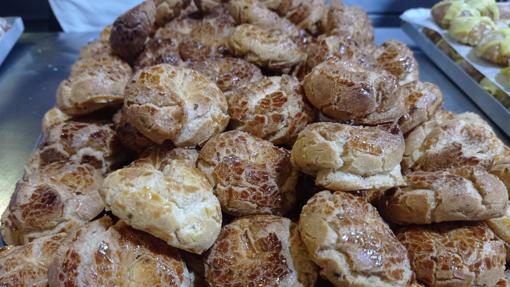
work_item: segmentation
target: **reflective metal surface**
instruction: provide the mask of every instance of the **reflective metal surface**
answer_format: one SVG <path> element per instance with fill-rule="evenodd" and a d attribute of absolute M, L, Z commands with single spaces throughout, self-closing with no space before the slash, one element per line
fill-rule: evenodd
<path fill-rule="evenodd" d="M 10 196 L 18 179 L 22 174 L 25 162 L 33 150 L 40 133 L 40 124 L 43 114 L 55 104 L 54 98 L 56 89 L 60 81 L 66 78 L 74 61 L 78 58 L 79 48 L 96 37 L 95 33 L 79 34 L 43 33 L 41 34 L 24 34 L 9 55 L 0 68 L 0 212 L 3 212 L 9 201 Z M 416 49 L 415 56 L 420 65 L 421 79 L 438 84 L 445 96 L 445 105 L 447 109 L 457 112 L 472 111 L 481 114 L 480 110 L 422 53 Z M 376 28 L 376 39 L 378 43 L 391 39 L 396 39 L 413 46 L 412 41 L 398 28 Z M 501 138 L 508 144 L 508 138 L 504 137 L 500 131 L 496 129 Z"/>

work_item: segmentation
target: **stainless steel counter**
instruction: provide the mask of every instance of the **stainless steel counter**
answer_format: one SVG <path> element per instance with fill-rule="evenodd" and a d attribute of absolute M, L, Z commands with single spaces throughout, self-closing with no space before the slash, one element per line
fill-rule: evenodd
<path fill-rule="evenodd" d="M 49 33 L 24 34 L 0 68 L 0 211 L 4 210 L 7 205 L 16 182 L 22 174 L 25 162 L 32 151 L 40 133 L 40 121 L 46 110 L 50 109 L 54 104 L 55 91 L 60 81 L 67 77 L 73 62 L 78 58 L 79 48 L 96 37 L 95 33 L 77 34 Z M 478 108 L 420 51 L 415 51 L 415 56 L 420 65 L 421 79 L 438 84 L 445 96 L 445 105 L 447 109 L 457 112 L 470 111 L 482 114 Z M 390 39 L 396 39 L 404 42 L 413 47 L 413 43 L 399 28 L 380 28 L 375 30 L 377 43 Z M 508 144 L 509 139 L 505 137 L 497 130 L 502 139 Z"/>

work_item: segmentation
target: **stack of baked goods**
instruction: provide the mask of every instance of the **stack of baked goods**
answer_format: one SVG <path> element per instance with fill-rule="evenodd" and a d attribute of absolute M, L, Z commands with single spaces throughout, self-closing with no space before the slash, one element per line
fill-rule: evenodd
<path fill-rule="evenodd" d="M 394 40 L 376 47 L 370 20 L 361 9 L 336 3 L 328 7 L 321 0 L 307 1 L 207 0 L 187 1 L 147 0 L 122 15 L 93 42 L 84 47 L 69 76 L 57 89 L 57 105 L 43 117 L 43 140 L 30 159 L 1 220 L 1 233 L 8 246 L 0 250 L 0 286 L 325 286 L 327 281 L 338 286 L 505 286 L 506 245 L 510 243 L 507 208 L 510 165 L 510 152 L 486 122 L 472 112 L 458 115 L 442 110 L 443 95 L 436 85 L 419 81 L 417 63 L 410 48 Z"/>

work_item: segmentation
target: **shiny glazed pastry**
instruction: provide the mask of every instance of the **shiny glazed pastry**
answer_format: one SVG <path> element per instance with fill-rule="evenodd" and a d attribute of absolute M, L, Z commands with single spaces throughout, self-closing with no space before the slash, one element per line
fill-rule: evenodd
<path fill-rule="evenodd" d="M 225 94 L 229 105 L 229 112 L 231 117 L 230 126 L 235 129 L 247 132 L 257 137 L 268 140 L 275 144 L 283 144 L 292 145 L 300 131 L 307 125 L 312 122 L 314 115 L 312 108 L 303 100 L 304 95 L 301 86 L 295 77 L 287 75 L 283 75 L 280 77 L 265 77 L 260 81 L 245 85 L 230 92 Z"/>
<path fill-rule="evenodd" d="M 44 287 L 48 286 L 47 272 L 50 264 L 53 260 L 57 250 L 66 236 L 64 233 L 37 238 L 31 242 L 21 246 L 16 246 L 0 247 L 0 286 L 21 286 Z"/>
<path fill-rule="evenodd" d="M 206 174 L 209 180 L 215 187 L 215 194 L 219 199 L 224 212 L 237 216 L 256 214 L 270 214 L 281 215 L 289 211 L 296 201 L 296 193 L 295 189 L 298 173 L 291 165 L 289 152 L 283 148 L 276 147 L 271 142 L 260 139 L 241 131 L 230 131 L 215 136 L 204 145 L 199 155 L 198 168 Z"/>
<path fill-rule="evenodd" d="M 496 25 L 494 23 L 490 18 L 486 17 L 479 17 L 474 16 L 470 17 L 459 17 L 452 20 L 450 26 L 449 31 L 449 35 L 461 43 L 472 46 L 476 46 L 481 40 L 484 36 L 493 31 L 497 29 Z"/>
<path fill-rule="evenodd" d="M 104 210 L 104 204 L 99 193 L 103 178 L 100 172 L 88 164 L 80 164 L 67 161 L 60 161 L 46 165 L 35 170 L 27 170 L 24 176 L 17 184 L 9 204 L 2 216 L 0 229 L 3 239 L 7 244 L 20 245 L 42 236 L 72 231 L 99 215 Z"/>
<path fill-rule="evenodd" d="M 407 47 L 404 43 L 395 40 L 391 40 L 385 42 L 374 51 L 374 56 L 378 65 L 382 68 L 390 73 L 399 80 L 399 85 L 403 85 L 413 81 L 419 80 L 419 69 L 418 64 L 413 54 L 412 50 Z"/>
<path fill-rule="evenodd" d="M 210 80 L 216 83 L 219 88 L 224 92 L 232 90 L 239 87 L 260 81 L 263 77 L 261 71 L 257 66 L 242 59 L 230 57 L 222 57 L 220 58 L 212 58 L 200 61 L 192 61 L 188 63 L 188 67 L 199 72 Z"/>
<path fill-rule="evenodd" d="M 335 123 L 322 122 L 308 125 L 299 135 L 292 149 L 291 156 L 292 163 L 296 168 L 305 173 L 316 177 L 316 184 L 331 190 L 352 191 L 370 189 L 387 189 L 404 183 L 400 170 L 400 163 L 404 149 L 404 140 L 401 133 L 397 130 L 386 130 L 380 127 L 371 127 L 353 126 Z"/>
<path fill-rule="evenodd" d="M 256 215 L 238 219 L 223 227 L 218 240 L 212 248 L 205 262 L 206 280 L 210 287 L 251 286 L 306 287 L 314 287 L 318 276 L 317 266 L 310 260 L 309 255 L 300 237 L 297 225 L 287 218 L 269 215 Z"/>
<path fill-rule="evenodd" d="M 288 72 L 291 68 L 304 61 L 306 54 L 293 42 L 291 38 L 279 30 L 269 30 L 260 28 L 250 24 L 243 24 L 236 27 L 230 37 L 229 46 L 236 55 L 243 57 L 248 61 L 260 66 L 273 70 L 284 72 Z"/>
<path fill-rule="evenodd" d="M 405 247 L 396 238 L 392 231 L 379 215 L 376 209 L 363 199 L 341 191 L 335 192 L 323 191 L 314 195 L 303 208 L 300 218 L 299 229 L 303 241 L 314 261 L 321 269 L 321 275 L 325 277 L 336 286 L 408 286 L 411 282 L 413 276 Z"/>
<path fill-rule="evenodd" d="M 432 7 L 431 12 L 433 20 L 443 29 L 448 29 L 452 20 L 458 17 L 475 16 L 480 16 L 480 12 L 476 9 L 467 4 L 464 0 L 444 0 L 439 2 Z"/>
<path fill-rule="evenodd" d="M 168 286 L 187 287 L 192 286 L 192 280 L 185 264 L 177 250 L 169 246 L 164 242 L 145 233 L 132 229 L 121 221 L 113 225 L 109 217 L 104 217 L 86 225 L 81 229 L 69 236 L 58 249 L 54 260 L 49 267 L 48 282 L 50 287 L 69 286 L 117 286 L 121 287 L 140 286 Z"/>
<path fill-rule="evenodd" d="M 507 66 L 510 59 L 510 28 L 502 28 L 485 35 L 478 44 L 475 49 L 476 55 L 482 58 L 496 64 L 503 66 Z"/>
<path fill-rule="evenodd" d="M 312 105 L 325 115 L 335 120 L 349 122 L 358 124 L 375 125 L 397 121 L 405 113 L 404 99 L 396 92 L 397 82 L 394 76 L 385 71 L 367 67 L 357 63 L 333 58 L 318 65 L 304 78 L 303 85 L 306 96 Z"/>
<path fill-rule="evenodd" d="M 222 92 L 215 84 L 194 70 L 163 64 L 139 70 L 126 87 L 124 103 L 128 122 L 144 135 L 156 143 L 161 144 L 167 139 L 177 146 L 193 146 L 202 144 L 215 134 L 219 133 L 228 125 L 229 117 L 227 111 L 228 107 L 227 102 Z"/>
<path fill-rule="evenodd" d="M 408 251 L 411 264 L 418 280 L 429 286 L 458 286 L 462 287 L 475 286 L 495 286 L 498 281 L 503 278 L 505 267 L 505 249 L 503 241 L 497 238 L 491 230 L 483 223 L 451 223 L 431 225 L 416 226 L 401 230 L 397 234 L 398 239 L 404 244 Z"/>
<path fill-rule="evenodd" d="M 220 203 L 213 193 L 213 188 L 209 183 L 205 175 L 190 164 L 188 159 L 177 158 L 172 161 L 172 155 L 163 156 L 170 159 L 164 161 L 152 160 L 161 156 L 148 154 L 148 159 L 142 158 L 128 166 L 111 173 L 105 178 L 101 191 L 108 210 L 134 228 L 144 231 L 163 240 L 171 246 L 194 253 L 201 254 L 212 246 L 220 231 L 222 218 Z"/>
<path fill-rule="evenodd" d="M 72 115 L 83 115 L 108 107 L 121 105 L 124 98 L 124 91 L 125 87 L 132 75 L 132 71 L 130 66 L 119 58 L 114 56 L 104 56 L 99 58 L 89 59 L 82 59 L 73 64 L 69 78 L 61 82 L 57 91 L 57 104 L 60 109 L 66 113 Z"/>
<path fill-rule="evenodd" d="M 441 108 L 443 101 L 443 96 L 439 88 L 433 83 L 416 81 L 399 87 L 397 91 L 404 100 L 405 102 L 406 112 L 403 117 L 399 121 L 399 125 L 402 133 L 406 134 L 426 121 L 432 118 L 435 113 Z"/>
<path fill-rule="evenodd" d="M 509 156 L 509 152 L 501 141 L 494 132 L 487 122 L 474 113 L 466 113 L 455 115 L 443 111 L 436 114 L 435 117 L 428 121 L 411 132 L 406 138 L 406 144 L 403 162 L 402 163 L 404 170 L 414 170 L 433 171 L 466 165 L 479 165 L 488 168 L 494 163 Z"/>
<path fill-rule="evenodd" d="M 479 221 L 502 216 L 506 210 L 508 198 L 508 193 L 506 187 L 496 176 L 492 175 L 482 168 L 477 166 L 467 166 L 434 172 L 413 172 L 405 176 L 406 183 L 405 187 L 399 187 L 387 193 L 380 207 L 385 218 L 392 222 L 400 224 L 428 224 L 436 222 L 457 221 Z"/>

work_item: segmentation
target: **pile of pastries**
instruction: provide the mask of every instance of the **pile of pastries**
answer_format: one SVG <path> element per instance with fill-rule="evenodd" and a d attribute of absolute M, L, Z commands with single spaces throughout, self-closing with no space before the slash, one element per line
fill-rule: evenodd
<path fill-rule="evenodd" d="M 295 286 L 497 286 L 505 286 L 506 247 L 510 246 L 510 211 L 507 207 L 510 178 L 510 151 L 482 118 L 472 113 L 454 114 L 442 109 L 443 95 L 435 84 L 420 81 L 418 65 L 410 49 L 396 40 L 375 46 L 373 28 L 364 10 L 338 3 L 328 6 L 321 0 L 147 0 L 120 16 L 99 38 L 81 49 L 80 57 L 57 90 L 57 106 L 47 112 L 42 121 L 43 141 L 31 156 L 1 219 L 1 233 L 8 246 L 0 250 L 0 286 Z"/>

